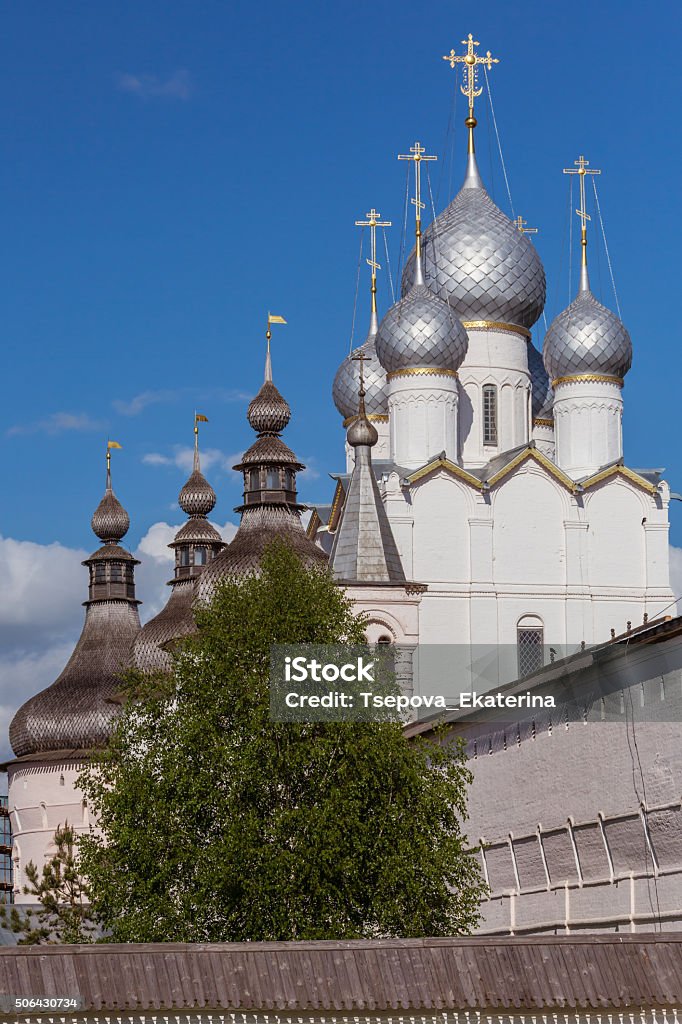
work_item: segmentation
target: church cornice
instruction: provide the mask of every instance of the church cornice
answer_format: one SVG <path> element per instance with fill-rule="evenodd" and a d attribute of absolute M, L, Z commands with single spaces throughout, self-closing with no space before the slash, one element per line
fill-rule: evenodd
<path fill-rule="evenodd" d="M 407 484 L 411 485 L 420 481 L 431 474 L 440 470 L 447 472 L 478 490 L 483 490 L 484 486 L 481 480 L 469 473 L 457 464 L 446 458 L 441 457 L 436 459 L 412 473 L 405 478 Z"/>
<path fill-rule="evenodd" d="M 605 481 L 614 477 L 620 477 L 628 481 L 651 495 L 657 494 L 657 487 L 635 472 L 622 465 L 612 465 L 605 469 L 598 472 L 594 475 L 582 481 L 581 485 L 583 490 L 587 490 Z"/>

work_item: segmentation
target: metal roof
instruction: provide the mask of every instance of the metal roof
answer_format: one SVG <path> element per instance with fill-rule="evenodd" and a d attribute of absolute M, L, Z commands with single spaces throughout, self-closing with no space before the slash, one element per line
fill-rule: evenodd
<path fill-rule="evenodd" d="M 17 996 L 80 996 L 83 1010 L 164 1009 L 198 1007 L 249 1010 L 351 1010 L 365 1013 L 397 1009 L 431 1010 L 665 1007 L 682 1005 L 682 933 L 669 934 L 509 938 L 444 938 L 393 940 L 289 942 L 190 945 L 178 944 L 148 944 L 18 947 L 0 949 L 0 991 Z"/>

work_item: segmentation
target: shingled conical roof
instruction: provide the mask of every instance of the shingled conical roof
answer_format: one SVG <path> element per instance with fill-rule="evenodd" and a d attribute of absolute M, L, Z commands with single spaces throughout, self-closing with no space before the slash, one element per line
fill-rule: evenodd
<path fill-rule="evenodd" d="M 405 574 L 372 466 L 371 451 L 378 439 L 378 433 L 365 414 L 364 389 L 361 378 L 359 409 L 347 432 L 348 443 L 355 449 L 355 462 L 339 526 L 336 533 L 330 559 L 331 567 L 336 578 L 344 582 L 405 583 Z"/>
<path fill-rule="evenodd" d="M 83 630 L 72 655 L 63 671 L 52 685 L 27 701 L 16 714 L 10 725 L 10 742 L 17 757 L 36 756 L 49 751 L 83 751 L 105 744 L 120 707 L 111 700 L 121 689 L 121 675 L 131 664 L 133 642 L 140 629 L 137 600 L 135 596 L 134 567 L 139 562 L 118 543 L 128 530 L 129 517 L 112 491 L 110 472 L 108 468 L 105 494 L 93 517 L 93 531 L 106 543 L 84 562 L 90 572 L 90 584 Z"/>

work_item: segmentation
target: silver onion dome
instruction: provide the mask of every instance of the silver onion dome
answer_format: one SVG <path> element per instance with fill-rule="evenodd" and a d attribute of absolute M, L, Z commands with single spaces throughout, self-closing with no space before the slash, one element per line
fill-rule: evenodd
<path fill-rule="evenodd" d="M 542 355 L 530 341 L 527 348 L 528 356 L 528 365 L 531 382 L 531 396 L 532 418 L 551 418 L 552 410 L 554 395 L 550 380 L 544 365 Z"/>
<path fill-rule="evenodd" d="M 357 397 L 359 385 L 359 361 L 356 357 L 361 353 L 366 357 L 363 363 L 363 374 L 366 393 L 366 409 L 368 416 L 388 415 L 388 401 L 386 391 L 386 372 L 381 365 L 377 356 L 374 333 L 370 333 L 364 343 L 352 351 L 340 365 L 335 376 L 332 391 L 333 401 L 340 414 L 346 419 L 355 416 L 357 412 Z"/>
<path fill-rule="evenodd" d="M 423 237 L 423 271 L 425 282 L 442 300 L 449 302 L 456 315 L 463 321 L 483 320 L 508 323 L 530 328 L 540 317 L 545 304 L 546 285 L 543 265 L 533 244 L 495 204 L 485 190 L 477 168 L 474 155 L 470 153 L 467 174 L 462 188 L 448 207 L 425 229 Z M 415 255 L 414 250 L 406 263 L 402 279 L 402 292 L 406 295 L 415 277 Z"/>
<path fill-rule="evenodd" d="M 619 318 L 596 299 L 589 288 L 589 282 L 585 281 L 576 299 L 554 319 L 545 337 L 543 352 L 544 364 L 551 379 L 589 374 L 599 374 L 622 379 L 630 368 L 632 360 L 632 343 L 629 333 Z"/>
<path fill-rule="evenodd" d="M 388 373 L 415 367 L 444 369 L 456 371 L 465 357 L 468 345 L 468 336 L 461 323 L 447 304 L 439 299 L 423 284 L 415 284 L 408 293 L 388 310 L 379 327 L 376 339 L 376 351 L 381 364 Z"/>

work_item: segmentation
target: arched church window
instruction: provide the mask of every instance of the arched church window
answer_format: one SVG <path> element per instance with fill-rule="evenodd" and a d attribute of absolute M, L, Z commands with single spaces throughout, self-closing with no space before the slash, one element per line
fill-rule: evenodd
<path fill-rule="evenodd" d="M 517 627 L 517 637 L 518 671 L 519 679 L 529 675 L 541 668 L 544 663 L 544 627 L 541 619 L 534 615 L 527 615 L 518 620 Z"/>
<path fill-rule="evenodd" d="M 497 445 L 497 386 L 490 384 L 485 384 L 482 389 L 483 405 L 483 444 Z"/>

